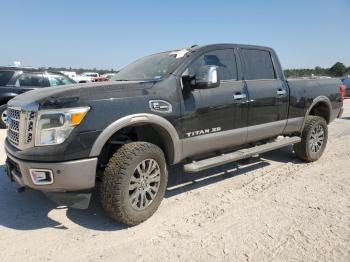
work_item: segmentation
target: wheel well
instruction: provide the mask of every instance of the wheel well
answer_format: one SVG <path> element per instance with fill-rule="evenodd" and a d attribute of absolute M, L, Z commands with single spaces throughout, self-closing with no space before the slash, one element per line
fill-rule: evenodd
<path fill-rule="evenodd" d="M 318 116 L 322 117 L 326 120 L 327 124 L 329 123 L 330 119 L 330 109 L 327 103 L 325 102 L 317 102 L 312 108 L 309 113 L 309 115 Z"/>
<path fill-rule="evenodd" d="M 99 157 L 99 167 L 103 167 L 107 164 L 108 160 L 115 151 L 123 145 L 130 142 L 140 141 L 144 142 L 148 142 L 156 145 L 161 148 L 164 153 L 167 163 L 172 164 L 174 157 L 174 148 L 173 143 L 171 137 L 167 131 L 161 127 L 154 124 L 139 124 L 126 127 L 119 130 L 110 137 L 104 146 Z"/>

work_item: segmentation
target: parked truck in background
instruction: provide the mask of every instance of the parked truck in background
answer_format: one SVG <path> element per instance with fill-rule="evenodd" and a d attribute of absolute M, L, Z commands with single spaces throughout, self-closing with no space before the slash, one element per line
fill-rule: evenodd
<path fill-rule="evenodd" d="M 328 132 L 327 125 L 342 114 L 342 98 L 339 88 L 340 79 L 286 80 L 276 54 L 271 48 L 257 46 L 228 44 L 215 44 L 168 51 L 145 57 L 124 68 L 109 81 L 75 86 L 68 86 L 23 94 L 9 101 L 9 126 L 5 147 L 8 158 L 6 163 L 8 176 L 22 187 L 29 187 L 44 192 L 57 203 L 86 208 L 91 196 L 90 190 L 100 181 L 101 202 L 104 209 L 114 220 L 131 225 L 136 225 L 147 219 L 157 210 L 165 193 L 168 177 L 168 165 L 183 164 L 185 172 L 196 172 L 293 144 L 296 156 L 306 162 L 316 161 L 320 158 L 327 144 Z"/>
<path fill-rule="evenodd" d="M 16 96 L 25 92 L 40 88 L 54 86 L 73 84 L 76 82 L 64 74 L 59 72 L 51 71 L 40 69 L 24 67 L 0 67 L 0 128 L 6 128 L 7 116 L 7 102 Z"/>

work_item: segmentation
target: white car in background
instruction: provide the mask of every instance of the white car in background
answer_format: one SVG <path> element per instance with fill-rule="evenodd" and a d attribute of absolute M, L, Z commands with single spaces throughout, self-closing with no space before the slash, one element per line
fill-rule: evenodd
<path fill-rule="evenodd" d="M 109 80 L 114 76 L 117 74 L 115 73 L 107 73 L 100 76 L 103 77 Z"/>
<path fill-rule="evenodd" d="M 82 83 L 93 82 L 95 78 L 98 78 L 99 76 L 99 74 L 94 72 L 86 72 L 80 75 L 78 75 L 72 79 L 74 80 L 78 83 Z"/>

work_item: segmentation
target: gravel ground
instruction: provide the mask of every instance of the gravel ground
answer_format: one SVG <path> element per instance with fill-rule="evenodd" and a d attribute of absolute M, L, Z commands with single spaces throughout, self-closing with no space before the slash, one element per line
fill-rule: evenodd
<path fill-rule="evenodd" d="M 156 214 L 150 219 L 139 226 L 128 228 L 109 219 L 102 211 L 96 194 L 89 210 L 76 210 L 57 206 L 50 202 L 42 193 L 29 190 L 23 193 L 17 193 L 15 184 L 11 184 L 4 175 L 0 173 L 0 261 L 186 261 L 350 261 L 350 100 L 346 100 L 344 116 L 329 125 L 329 141 L 323 157 L 315 163 L 305 164 L 295 158 L 290 147 L 264 154 L 260 157 L 193 175 L 185 174 L 179 166 L 171 168 L 171 177 L 165 198 Z M 1 149 L 0 156 L 1 166 L 5 160 L 5 153 Z M 2 144 L 6 133 L 1 129 L 0 136 Z"/>

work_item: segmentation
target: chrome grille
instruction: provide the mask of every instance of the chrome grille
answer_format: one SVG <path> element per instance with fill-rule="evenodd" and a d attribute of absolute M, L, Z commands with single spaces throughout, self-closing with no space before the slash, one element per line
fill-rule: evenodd
<path fill-rule="evenodd" d="M 35 119 L 35 112 L 31 111 L 29 111 L 26 115 L 26 121 L 25 138 L 25 143 L 29 144 L 34 141 L 33 140 L 34 132 L 33 134 L 34 129 Z"/>
<path fill-rule="evenodd" d="M 12 119 L 9 123 L 9 129 L 14 131 L 19 132 L 19 125 L 20 121 L 18 120 L 19 121 Z"/>
<path fill-rule="evenodd" d="M 36 115 L 37 115 L 35 111 L 26 111 L 19 108 L 8 107 L 8 129 L 7 134 L 8 140 L 18 148 L 23 149 L 28 148 L 34 146 L 34 139 L 36 119 Z"/>
<path fill-rule="evenodd" d="M 8 117 L 14 120 L 18 120 L 19 121 L 20 119 L 21 111 L 20 109 L 8 108 Z"/>
<path fill-rule="evenodd" d="M 7 119 L 8 125 L 8 130 L 7 134 L 8 138 L 13 144 L 18 145 L 19 143 L 19 138 L 20 124 L 21 110 L 12 108 L 8 108 L 7 110 L 8 116 L 8 121 Z"/>
<path fill-rule="evenodd" d="M 19 141 L 19 132 L 16 132 L 12 130 L 8 130 L 8 134 L 7 135 L 9 140 L 16 145 L 18 145 Z"/>

